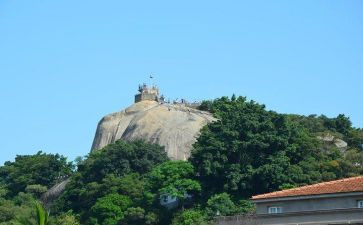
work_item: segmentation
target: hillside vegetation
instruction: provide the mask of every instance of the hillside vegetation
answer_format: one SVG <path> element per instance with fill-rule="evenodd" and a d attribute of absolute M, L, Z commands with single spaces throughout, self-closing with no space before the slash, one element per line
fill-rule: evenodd
<path fill-rule="evenodd" d="M 144 224 L 153 225 L 175 225 L 210 224 L 215 216 L 253 213 L 254 207 L 249 200 L 252 195 L 320 182 L 363 174 L 363 131 L 353 127 L 348 117 L 341 114 L 334 118 L 313 115 L 307 116 L 280 114 L 273 111 L 266 110 L 265 106 L 240 96 L 230 98 L 224 97 L 211 101 L 204 101 L 199 109 L 211 112 L 219 120 L 204 127 L 197 141 L 193 147 L 191 156 L 188 161 L 170 161 L 167 156 L 163 147 L 139 140 L 131 142 L 118 141 L 71 163 L 67 163 L 65 157 L 41 152 L 31 156 L 17 156 L 14 162 L 7 162 L 0 169 L 0 224 L 20 224 L 26 218 L 30 219 L 30 224 L 36 224 L 34 201 L 53 185 L 62 179 L 69 177 L 70 181 L 62 195 L 54 202 L 50 209 L 49 224 L 68 225 L 86 224 L 95 225 L 140 225 Z M 327 136 L 344 141 L 349 145 L 341 148 L 323 139 Z M 178 199 L 169 208 L 162 205 L 163 201 L 169 199 Z"/>

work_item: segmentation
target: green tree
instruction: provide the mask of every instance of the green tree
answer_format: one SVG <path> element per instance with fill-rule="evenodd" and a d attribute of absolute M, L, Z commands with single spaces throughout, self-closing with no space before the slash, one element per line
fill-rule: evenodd
<path fill-rule="evenodd" d="M 142 176 L 148 172 L 157 165 L 168 160 L 169 160 L 163 147 L 157 145 L 144 142 L 139 140 L 130 142 L 120 140 L 115 143 L 107 146 L 102 149 L 94 151 L 84 160 L 78 163 L 78 169 L 72 177 L 65 191 L 54 206 L 54 210 L 59 211 L 64 211 L 73 210 L 75 213 L 80 214 L 82 223 L 89 223 L 91 208 L 95 204 L 98 199 L 110 194 L 119 194 L 127 196 L 133 201 L 134 205 L 139 204 L 144 198 L 144 180 Z"/>
<path fill-rule="evenodd" d="M 172 221 L 172 225 L 210 225 L 213 224 L 209 222 L 207 218 L 202 212 L 197 210 L 190 209 L 178 213 Z"/>
<path fill-rule="evenodd" d="M 201 186 L 198 181 L 194 179 L 195 173 L 193 166 L 189 162 L 181 161 L 170 161 L 162 164 L 153 169 L 148 176 L 150 184 L 153 188 L 155 192 L 159 194 L 160 197 L 165 195 L 177 198 L 180 202 L 181 206 L 183 207 L 186 199 L 191 195 L 197 195 L 201 190 Z"/>
<path fill-rule="evenodd" d="M 36 219 L 35 209 L 34 202 L 35 201 L 34 197 L 30 194 L 20 192 L 14 199 L 10 200 L 0 199 L 0 224 L 18 224 L 22 221 L 22 224 L 37 224 Z"/>
<path fill-rule="evenodd" d="M 226 193 L 220 193 L 222 194 L 217 194 L 212 196 L 207 202 L 206 211 L 209 217 L 214 218 L 212 217 L 219 216 L 226 216 L 233 215 L 237 210 L 236 206 L 230 198 L 230 196 Z"/>
<path fill-rule="evenodd" d="M 0 200 L 6 197 L 7 193 L 9 192 L 5 186 L 4 184 L 4 186 L 0 185 Z"/>
<path fill-rule="evenodd" d="M 18 212 L 15 219 L 9 221 L 9 224 L 16 225 L 45 225 L 49 224 L 49 211 L 45 209 L 41 202 L 37 201 L 33 201 L 32 203 L 28 204 L 23 204 L 21 207 L 17 208 Z"/>
<path fill-rule="evenodd" d="M 42 185 L 37 184 L 33 184 L 31 185 L 27 185 L 25 189 L 26 192 L 31 193 L 38 198 L 42 195 L 40 194 L 42 194 L 48 190 L 47 187 L 46 187 Z"/>
<path fill-rule="evenodd" d="M 13 204 L 15 203 L 9 200 L 1 199 L 0 202 L 0 224 L 3 222 L 7 222 L 15 218 L 17 210 L 17 207 Z"/>
<path fill-rule="evenodd" d="M 126 210 L 124 218 L 120 223 L 122 225 L 142 225 L 140 224 L 151 225 L 155 224 L 158 222 L 156 214 L 151 212 L 146 212 L 145 209 L 144 209 L 140 207 L 131 207 Z"/>
<path fill-rule="evenodd" d="M 321 136 L 321 132 L 324 134 L 329 133 L 338 138 L 342 139 L 348 143 L 349 147 L 356 148 L 363 150 L 363 130 L 361 129 L 352 127 L 352 123 L 351 123 L 350 119 L 343 114 L 339 114 L 336 118 L 329 118 L 324 115 L 319 116 L 313 115 L 308 116 L 296 115 L 290 115 L 292 114 L 286 116 L 292 121 L 301 125 L 317 136 Z"/>
<path fill-rule="evenodd" d="M 15 196 L 18 192 L 24 192 L 27 185 L 34 185 L 36 184 L 44 186 L 48 188 L 55 184 L 59 177 L 69 176 L 72 172 L 73 165 L 67 162 L 66 158 L 57 154 L 48 154 L 40 152 L 34 155 L 25 155 L 23 156 L 19 155 L 15 158 L 15 162 L 5 162 L 4 166 L 0 167 L 0 183 L 5 184 L 11 196 Z"/>
<path fill-rule="evenodd" d="M 76 215 L 74 215 L 71 211 L 67 211 L 69 212 L 63 213 L 56 218 L 51 224 L 54 225 L 80 225 L 80 224 Z"/>
<path fill-rule="evenodd" d="M 110 174 L 113 174 L 119 177 L 130 173 L 135 172 L 142 174 L 149 172 L 156 165 L 168 160 L 164 147 L 155 144 L 151 144 L 140 140 L 130 142 L 119 140 L 112 144 L 108 145 L 102 149 L 93 151 L 88 158 L 78 165 L 78 170 L 81 174 L 84 182 L 100 181 Z"/>
<path fill-rule="evenodd" d="M 134 225 L 145 224 L 145 211 L 143 208 L 139 207 L 131 207 L 127 209 L 125 213 L 125 217 L 122 221 L 121 223 L 127 225 Z"/>
<path fill-rule="evenodd" d="M 348 135 L 349 131 L 353 128 L 351 128 L 352 124 L 349 118 L 347 117 L 343 114 L 339 114 L 335 120 L 335 128 L 336 130 L 344 135 Z"/>
<path fill-rule="evenodd" d="M 363 129 L 359 129 L 353 128 L 355 129 L 350 129 L 347 136 L 345 138 L 345 142 L 346 140 L 348 144 L 351 148 L 355 148 L 358 149 L 362 151 L 363 149 Z"/>
<path fill-rule="evenodd" d="M 35 204 L 36 212 L 37 218 L 36 216 L 37 222 L 37 224 L 40 225 L 47 225 L 48 223 L 49 212 L 48 212 L 40 202 L 36 201 Z"/>
<path fill-rule="evenodd" d="M 97 200 L 96 204 L 91 208 L 91 220 L 96 222 L 96 224 L 109 225 L 114 225 L 118 224 L 120 220 L 122 220 L 127 209 L 132 203 L 130 199 L 126 196 L 117 194 L 110 194 Z"/>
<path fill-rule="evenodd" d="M 244 215 L 247 214 L 251 214 L 255 213 L 256 207 L 254 203 L 249 200 L 243 200 L 245 199 L 241 200 L 236 205 L 236 210 L 237 208 L 236 214 L 240 214 Z"/>
<path fill-rule="evenodd" d="M 325 160 L 318 148 L 318 141 L 307 129 L 291 120 L 285 115 L 266 110 L 264 105 L 257 104 L 253 101 L 247 102 L 245 97 L 239 97 L 231 100 L 225 96 L 210 102 L 205 103 L 203 107 L 208 109 L 219 120 L 204 127 L 198 140 L 193 147 L 190 161 L 194 166 L 204 189 L 203 193 L 207 199 L 215 193 L 225 192 L 237 197 L 247 198 L 254 194 L 268 192 L 276 190 L 284 183 L 296 184 L 301 182 L 302 177 L 310 183 L 323 180 L 319 168 L 319 160 Z M 302 163 L 309 158 L 313 161 L 309 168 L 303 168 Z M 313 171 L 317 171 L 321 176 L 316 176 Z M 293 173 L 299 171 L 300 177 Z"/>
<path fill-rule="evenodd" d="M 283 183 L 285 184 L 280 185 L 279 189 L 281 190 L 285 190 L 293 188 L 296 188 L 298 186 L 291 184 L 287 183 Z"/>

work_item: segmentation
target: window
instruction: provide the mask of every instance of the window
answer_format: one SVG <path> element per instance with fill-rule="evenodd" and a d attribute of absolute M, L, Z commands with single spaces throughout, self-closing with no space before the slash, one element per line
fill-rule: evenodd
<path fill-rule="evenodd" d="M 357 204 L 358 206 L 356 207 L 360 208 L 363 208 L 363 200 L 359 200 L 357 203 L 359 204 Z"/>
<path fill-rule="evenodd" d="M 273 206 L 268 208 L 268 213 L 271 214 L 282 213 L 282 207 L 279 207 Z"/>

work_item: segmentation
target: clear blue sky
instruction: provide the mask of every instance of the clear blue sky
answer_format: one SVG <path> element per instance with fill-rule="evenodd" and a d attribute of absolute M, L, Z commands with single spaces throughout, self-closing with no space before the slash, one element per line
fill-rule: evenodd
<path fill-rule="evenodd" d="M 106 114 L 117 111 L 133 103 L 133 95 L 137 92 L 137 84 L 147 81 L 148 73 L 154 73 L 158 84 L 165 95 L 171 98 L 185 98 L 191 100 L 210 99 L 235 93 L 265 104 L 269 109 L 286 113 L 337 115 L 343 113 L 350 117 L 355 127 L 363 127 L 363 1 L 246 1 L 127 1 L 104 1 L 76 0 L 48 1 L 42 0 L 22 1 L 0 0 L 0 144 L 0 165 L 5 161 L 14 159 L 17 154 L 33 154 L 40 150 L 47 152 L 60 153 L 72 160 L 89 152 L 98 121 Z"/>

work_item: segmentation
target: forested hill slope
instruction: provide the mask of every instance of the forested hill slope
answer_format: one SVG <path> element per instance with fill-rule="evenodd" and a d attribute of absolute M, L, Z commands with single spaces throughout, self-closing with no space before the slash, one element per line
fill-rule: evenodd
<path fill-rule="evenodd" d="M 304 116 L 280 114 L 273 111 L 266 111 L 265 106 L 252 101 L 248 101 L 243 97 L 236 98 L 234 96 L 230 99 L 225 97 L 211 101 L 206 101 L 199 108 L 212 112 L 218 121 L 205 127 L 192 152 L 191 162 L 196 166 L 200 179 L 211 192 L 216 192 L 226 191 L 232 194 L 247 197 L 260 193 L 277 190 L 284 187 L 307 184 L 361 174 L 363 162 L 362 152 L 363 134 L 362 129 L 353 128 L 348 116 L 340 115 L 336 118 L 328 118 L 324 116 Z M 347 142 L 349 146 L 341 147 L 326 141 L 326 136 L 333 136 Z"/>
<path fill-rule="evenodd" d="M 53 204 L 51 208 L 50 223 L 59 225 L 74 224 L 92 225 L 96 224 L 115 225 L 190 225 L 194 224 L 209 225 L 216 215 L 229 215 L 253 213 L 254 207 L 249 200 L 252 195 L 320 182 L 363 174 L 363 130 L 353 127 L 348 117 L 342 114 L 334 118 L 313 115 L 309 116 L 282 114 L 272 111 L 266 110 L 265 106 L 241 97 L 231 96 L 203 102 L 199 109 L 212 114 L 217 120 L 204 126 L 197 141 L 192 147 L 191 156 L 187 161 L 170 161 L 164 147 L 139 140 L 133 141 L 120 140 L 106 146 L 100 151 L 95 151 L 75 162 L 76 166 L 67 163 L 63 156 L 41 153 L 31 156 L 18 156 L 14 162 L 8 162 L 0 168 L 0 224 L 16 224 L 26 217 L 35 221 L 32 203 L 62 178 L 69 177 L 69 181 L 64 192 Z M 178 199 L 166 208 L 165 203 Z"/>

